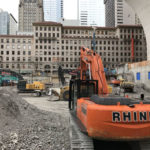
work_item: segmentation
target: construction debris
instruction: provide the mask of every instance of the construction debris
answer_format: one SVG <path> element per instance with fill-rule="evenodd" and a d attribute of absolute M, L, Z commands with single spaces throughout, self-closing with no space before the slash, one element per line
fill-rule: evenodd
<path fill-rule="evenodd" d="M 60 115 L 53 112 L 49 112 L 43 111 L 38 109 L 32 105 L 29 104 L 19 96 L 15 90 L 10 87 L 6 87 L 8 88 L 0 88 L 0 143 L 0 150 L 69 150 L 70 148 L 69 133 L 68 128 L 69 124 L 68 119 Z"/>

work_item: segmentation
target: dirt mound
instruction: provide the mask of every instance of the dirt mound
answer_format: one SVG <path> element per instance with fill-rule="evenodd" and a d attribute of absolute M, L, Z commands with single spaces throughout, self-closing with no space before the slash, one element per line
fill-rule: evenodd
<path fill-rule="evenodd" d="M 15 90 L 16 89 L 6 88 L 0 88 L 0 143 L 0 150 L 69 150 L 70 148 L 69 138 L 68 123 L 68 118 L 65 118 L 60 115 L 51 112 L 47 112 L 40 110 L 33 106 L 29 104 L 19 96 Z"/>

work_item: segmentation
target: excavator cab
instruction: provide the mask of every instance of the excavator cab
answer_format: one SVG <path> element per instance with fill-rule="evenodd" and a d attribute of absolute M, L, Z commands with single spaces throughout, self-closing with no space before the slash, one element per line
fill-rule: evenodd
<path fill-rule="evenodd" d="M 88 97 L 86 98 L 90 97 L 95 94 L 98 94 L 98 81 L 96 80 L 83 80 L 77 79 L 79 80 L 72 80 L 70 81 L 69 98 L 69 109 L 71 110 L 75 109 L 75 108 L 77 104 L 77 99 L 81 98 L 82 97 Z"/>

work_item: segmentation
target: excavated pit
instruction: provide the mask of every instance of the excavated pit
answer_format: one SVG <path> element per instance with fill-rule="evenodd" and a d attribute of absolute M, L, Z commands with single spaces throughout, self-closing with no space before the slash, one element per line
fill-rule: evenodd
<path fill-rule="evenodd" d="M 69 131 L 67 130 L 69 130 L 68 126 L 69 126 L 68 118 L 62 116 L 56 113 L 43 111 L 38 109 L 34 106 L 28 103 L 24 100 L 17 94 L 16 90 L 11 87 L 6 87 L 8 88 L 0 88 L 0 150 L 70 150 Z"/>

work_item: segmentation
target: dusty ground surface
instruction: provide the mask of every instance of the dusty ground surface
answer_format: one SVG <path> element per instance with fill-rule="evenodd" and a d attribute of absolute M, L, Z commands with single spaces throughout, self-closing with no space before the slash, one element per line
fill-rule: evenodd
<path fill-rule="evenodd" d="M 11 87 L 6 87 L 8 88 L 0 88 L 0 121 L 0 150 L 69 150 L 70 148 L 69 134 L 68 127 L 68 117 L 64 116 L 65 115 L 60 115 L 60 113 L 49 112 L 41 110 L 23 100 L 21 96 L 20 96 L 16 93 L 16 89 L 12 89 Z M 46 105 L 48 104 L 46 100 L 44 101 L 43 99 L 43 104 L 45 105 L 43 109 L 46 110 Z M 38 99 L 33 98 L 34 102 L 37 99 L 38 102 Z"/>
<path fill-rule="evenodd" d="M 35 106 L 40 109 L 47 111 L 53 112 L 57 114 L 59 114 L 67 118 L 68 118 L 69 114 L 68 106 L 68 102 L 66 101 L 54 100 L 50 98 L 52 97 L 48 96 L 38 97 L 33 96 L 30 94 L 29 94 L 25 96 L 23 95 L 22 94 L 23 99 L 24 99 L 29 103 Z"/>

